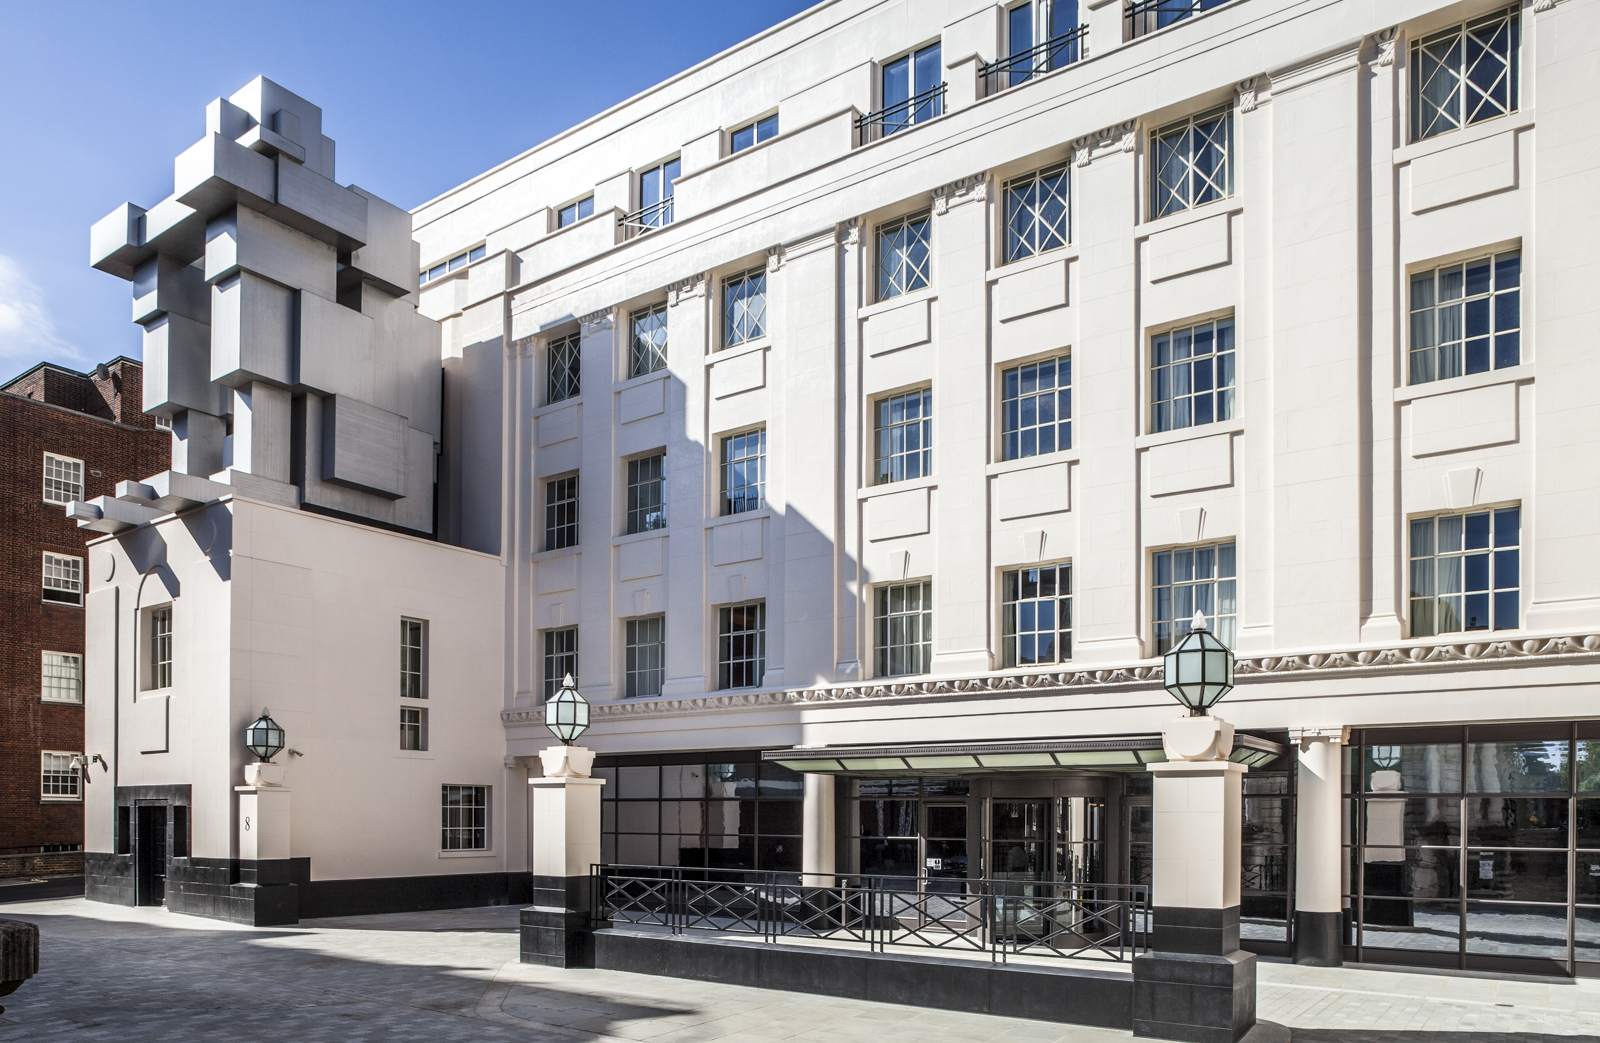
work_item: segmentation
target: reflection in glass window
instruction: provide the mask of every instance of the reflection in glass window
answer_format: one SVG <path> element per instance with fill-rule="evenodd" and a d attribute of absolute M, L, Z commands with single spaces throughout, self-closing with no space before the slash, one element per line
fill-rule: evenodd
<path fill-rule="evenodd" d="M 765 428 L 724 437 L 722 441 L 722 514 L 727 515 L 757 510 L 765 505 Z"/>
<path fill-rule="evenodd" d="M 580 361 L 581 334 L 575 333 L 551 342 L 547 351 L 547 402 L 551 403 L 577 396 L 580 392 Z"/>
<path fill-rule="evenodd" d="M 1511 508 L 1417 519 L 1410 523 L 1410 601 L 1412 637 L 1471 631 L 1515 629 L 1520 626 L 1520 508 Z"/>
<path fill-rule="evenodd" d="M 1189 633 L 1192 619 L 1197 610 L 1204 614 L 1210 631 L 1229 648 L 1235 645 L 1237 604 L 1236 585 L 1236 544 L 1229 542 L 1160 552 L 1153 555 L 1153 595 L 1156 653 L 1162 655 Z"/>
<path fill-rule="evenodd" d="M 928 286 L 930 269 L 931 217 L 928 212 L 896 220 L 879 227 L 877 235 L 878 267 L 877 300 L 885 300 Z"/>
<path fill-rule="evenodd" d="M 668 336 L 667 306 L 664 302 L 632 314 L 631 320 L 629 378 L 643 376 L 665 368 L 667 364 Z"/>
<path fill-rule="evenodd" d="M 565 228 L 593 215 L 594 200 L 593 195 L 559 209 L 558 214 L 558 227 Z"/>
<path fill-rule="evenodd" d="M 766 335 L 767 307 L 767 270 L 764 265 L 728 278 L 724 282 L 724 347 L 730 347 L 760 339 Z"/>
<path fill-rule="evenodd" d="M 879 586 L 875 593 L 874 636 L 876 677 L 925 673 L 931 664 L 931 581 Z"/>
<path fill-rule="evenodd" d="M 630 461 L 627 465 L 627 532 L 631 534 L 666 528 L 664 496 L 665 491 L 664 470 L 664 454 L 659 454 Z"/>
<path fill-rule="evenodd" d="M 1236 377 L 1234 323 L 1232 317 L 1168 331 L 1152 339 L 1152 431 L 1161 432 L 1229 420 L 1235 416 L 1235 393 Z"/>
<path fill-rule="evenodd" d="M 746 605 L 724 607 L 719 610 L 718 687 L 724 689 L 760 686 L 764 674 L 765 602 L 757 602 Z"/>
<path fill-rule="evenodd" d="M 1071 360 L 1068 355 L 1003 371 L 1002 377 L 1002 419 L 1003 459 L 1009 460 L 1029 457 L 1069 449 L 1071 445 L 1072 394 L 1071 389 Z"/>
<path fill-rule="evenodd" d="M 1153 135 L 1154 164 L 1152 197 L 1153 217 L 1160 217 L 1190 209 L 1232 195 L 1231 134 L 1231 107 L 1224 107 L 1165 126 Z"/>
<path fill-rule="evenodd" d="M 931 389 L 925 388 L 879 400 L 876 411 L 876 485 L 928 476 L 931 472 Z"/>
<path fill-rule="evenodd" d="M 730 152 L 734 154 L 777 135 L 779 124 L 778 115 L 775 114 L 740 128 L 730 133 Z"/>
<path fill-rule="evenodd" d="M 1467 745 L 1467 791 L 1477 793 L 1522 793 L 1565 792 L 1569 789 L 1568 746 L 1567 741 L 1514 741 L 1510 742 L 1472 742 Z"/>
<path fill-rule="evenodd" d="M 1410 279 L 1410 306 L 1409 383 L 1417 384 L 1521 364 L 1520 254 L 1519 250 L 1448 265 L 1414 275 Z"/>
<path fill-rule="evenodd" d="M 656 616 L 625 621 L 625 693 L 627 697 L 660 696 L 664 678 L 664 616 Z"/>
<path fill-rule="evenodd" d="M 1520 20 L 1516 5 L 1495 13 L 1427 36 L 1413 43 L 1411 55 L 1412 139 L 1419 140 L 1516 111 L 1519 103 Z"/>
<path fill-rule="evenodd" d="M 1011 667 L 1064 662 L 1071 659 L 1072 625 L 1072 581 L 1070 563 L 1005 571 L 1002 575 L 1002 649 L 1004 666 Z"/>
<path fill-rule="evenodd" d="M 543 693 L 546 700 L 552 698 L 562 685 L 566 676 L 571 675 L 576 683 L 579 677 L 578 666 L 578 627 L 545 631 L 543 657 Z"/>
<path fill-rule="evenodd" d="M 1004 191 L 1006 231 L 1005 261 L 1010 262 L 1067 245 L 1070 240 L 1070 164 L 1062 164 L 1007 181 Z"/>

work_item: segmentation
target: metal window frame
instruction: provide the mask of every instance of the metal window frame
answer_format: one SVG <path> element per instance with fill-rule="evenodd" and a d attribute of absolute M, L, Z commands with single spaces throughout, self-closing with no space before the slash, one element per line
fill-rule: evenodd
<path fill-rule="evenodd" d="M 1521 365 L 1525 362 L 1525 334 L 1530 331 L 1523 321 L 1524 310 L 1520 296 L 1527 287 L 1526 252 L 1520 244 L 1514 247 L 1447 262 L 1429 264 L 1406 273 L 1406 386 L 1418 386 L 1471 375 L 1466 366 L 1465 351 L 1468 341 L 1482 338 L 1468 338 L 1463 317 L 1460 339 L 1448 343 L 1460 345 L 1462 355 L 1460 372 L 1446 376 L 1440 375 L 1439 354 L 1442 344 L 1439 338 L 1439 315 L 1442 310 L 1458 306 L 1464 309 L 1469 302 L 1485 299 L 1489 302 L 1491 328 L 1486 338 L 1489 342 L 1490 368 L 1476 372 L 1492 372 Z M 1491 289 L 1484 293 L 1467 295 L 1463 284 L 1463 296 L 1442 302 L 1439 295 L 1439 276 L 1442 271 L 1458 267 L 1464 270 L 1480 262 L 1487 262 L 1490 270 Z M 1519 294 L 1517 326 L 1505 329 L 1499 328 L 1497 300 L 1511 293 Z M 1502 367 L 1499 363 L 1496 343 L 1501 336 L 1512 331 L 1518 335 L 1518 360 Z M 1520 259 L 1517 286 L 1499 286 L 1497 274 L 1499 263 L 1514 254 Z M 1415 346 L 1417 316 L 1429 313 L 1433 344 L 1420 349 Z M 1432 285 L 1433 303 L 1419 307 L 1415 304 L 1416 282 L 1426 274 Z M 1415 377 L 1415 359 L 1423 352 L 1432 352 L 1432 376 L 1421 379 Z"/>
<path fill-rule="evenodd" d="M 1066 559 L 1060 561 L 1010 567 L 1000 569 L 1000 595 L 997 599 L 1001 610 L 1001 651 L 1003 668 L 1011 669 L 1070 662 L 1072 641 L 1075 628 L 1072 618 L 1072 607 L 1075 597 L 1072 587 L 1072 560 Z M 1024 571 L 1039 571 L 1046 569 L 1057 570 L 1057 593 L 1047 600 L 1056 601 L 1057 624 L 1054 630 L 1057 643 L 1056 657 L 1049 660 L 1039 660 L 1026 664 L 1020 663 L 1017 646 L 1022 633 L 1012 614 L 1020 612 L 1020 606 L 1029 602 L 1043 602 L 1047 599 L 1040 597 L 1008 601 L 1005 596 L 1007 576 L 1014 573 L 1019 575 Z M 1066 575 L 1066 594 L 1060 593 L 1062 572 Z M 1061 602 L 1066 602 L 1066 613 L 1061 613 Z M 1036 629 L 1030 633 L 1044 633 Z"/>
<path fill-rule="evenodd" d="M 1069 159 L 1007 180 L 1002 187 L 1002 264 L 1007 264 L 1058 249 L 1064 249 L 1072 244 L 1072 200 L 1073 188 L 1072 165 Z M 1027 242 L 1013 242 L 1014 206 L 1023 203 L 1023 192 L 1043 193 L 1046 182 L 1060 176 L 1060 187 L 1050 187 L 1049 194 L 1062 202 L 1060 227 L 1051 226 L 1043 217 L 1044 200 L 1027 205 L 1029 212 Z"/>
<path fill-rule="evenodd" d="M 1234 195 L 1235 173 L 1234 106 L 1228 102 L 1171 122 L 1150 132 L 1149 143 L 1150 181 L 1150 220 L 1166 217 L 1230 198 Z M 1162 142 L 1180 133 L 1183 137 L 1184 147 L 1178 158 L 1182 165 L 1182 205 L 1163 208 L 1162 194 Z M 1202 126 L 1219 120 L 1222 126 L 1222 174 L 1220 180 L 1197 171 L 1195 137 Z M 1197 201 L 1195 187 L 1197 176 L 1219 192 L 1214 198 Z M 1175 190 L 1171 198 L 1178 198 Z M 1208 144 L 1213 142 L 1208 134 Z"/>
<path fill-rule="evenodd" d="M 768 297 L 770 286 L 767 266 L 763 264 L 727 276 L 722 280 L 723 348 L 731 348 L 759 341 L 767 337 Z M 744 305 L 736 322 L 733 305 L 735 293 L 739 288 L 759 282 L 758 292 L 752 292 L 740 298 Z M 759 307 L 752 307 L 749 302 L 759 300 Z"/>
<path fill-rule="evenodd" d="M 73 759 L 82 757 L 81 751 L 40 750 L 40 803 L 82 803 L 84 798 L 82 776 Z M 53 778 L 58 786 L 63 779 L 71 779 L 70 793 L 50 792 L 50 783 Z M 51 764 L 50 757 L 65 760 L 65 766 Z"/>
<path fill-rule="evenodd" d="M 931 286 L 932 246 L 933 230 L 932 213 L 930 209 L 912 213 L 884 222 L 878 226 L 875 236 L 876 264 L 876 300 L 884 301 Z M 893 269 L 886 267 L 885 245 L 887 237 L 902 232 L 908 237 L 905 247 L 898 252 L 898 262 Z M 910 258 L 911 247 L 918 242 L 924 248 L 924 259 L 920 268 L 915 267 Z"/>
<path fill-rule="evenodd" d="M 151 607 L 146 613 L 146 627 L 150 643 L 149 649 L 148 690 L 162 690 L 173 687 L 174 663 L 173 659 L 174 639 L 174 621 L 173 604 L 169 604 Z"/>
<path fill-rule="evenodd" d="M 1520 111 L 1522 80 L 1521 55 L 1522 33 L 1520 4 L 1514 4 L 1446 27 L 1411 40 L 1408 84 L 1410 103 L 1407 107 L 1409 123 L 1409 141 L 1419 142 Z M 1467 110 L 1475 96 L 1480 102 L 1488 100 L 1486 93 L 1477 89 L 1467 68 L 1467 44 L 1475 30 L 1504 24 L 1509 43 L 1503 55 L 1495 54 L 1502 62 L 1502 77 L 1507 79 L 1506 104 L 1502 110 L 1470 119 Z M 1458 63 L 1453 69 L 1436 62 L 1434 72 L 1444 69 L 1454 76 L 1455 84 L 1451 93 L 1458 109 L 1453 124 L 1439 125 L 1440 117 L 1450 118 L 1437 108 L 1433 119 L 1424 127 L 1424 94 L 1424 55 L 1428 47 L 1445 42 L 1453 43 Z M 1483 53 L 1495 53 L 1487 47 Z"/>
<path fill-rule="evenodd" d="M 1172 610 L 1172 618 L 1164 620 L 1158 618 L 1159 592 L 1163 588 L 1174 591 L 1181 587 L 1192 589 L 1208 584 L 1212 586 L 1213 612 L 1209 613 L 1213 633 L 1231 647 L 1236 643 L 1242 580 L 1238 551 L 1238 538 L 1231 537 L 1151 549 L 1149 553 L 1150 641 L 1155 655 L 1164 654 L 1188 633 L 1193 612 L 1183 613 Z M 1156 562 L 1159 555 L 1208 550 L 1215 551 L 1216 574 L 1205 580 L 1172 581 L 1166 584 L 1158 584 Z M 1220 612 L 1221 582 L 1234 582 L 1234 612 L 1225 614 Z M 1234 547 L 1234 568 L 1232 576 L 1221 576 L 1221 547 Z M 1172 631 L 1164 647 L 1159 631 L 1162 624 L 1167 624 Z M 1232 621 L 1232 639 L 1223 636 L 1222 627 L 1226 621 Z"/>
<path fill-rule="evenodd" d="M 625 500 L 627 515 L 625 528 L 628 535 L 665 529 L 667 524 L 665 454 L 663 450 L 630 459 L 626 463 Z M 641 480 L 638 474 L 644 464 L 656 462 L 657 473 L 652 477 Z M 642 491 L 652 485 L 658 487 L 654 503 L 641 503 Z"/>
<path fill-rule="evenodd" d="M 921 579 L 875 585 L 873 589 L 873 633 L 874 675 L 878 677 L 911 676 L 928 673 L 931 669 L 932 599 L 932 579 Z M 916 642 L 896 642 L 891 641 L 891 620 L 908 618 L 919 617 L 920 636 Z M 896 588 L 907 590 L 918 586 L 921 600 L 919 609 L 894 612 L 891 607 L 893 592 Z M 894 672 L 890 670 L 895 649 L 900 649 L 916 669 Z"/>
<path fill-rule="evenodd" d="M 547 378 L 546 403 L 551 404 L 577 397 L 581 394 L 581 359 L 582 337 L 579 331 L 549 341 L 546 350 L 546 374 Z"/>
<path fill-rule="evenodd" d="M 873 421 L 874 485 L 885 485 L 908 479 L 904 463 L 914 452 L 921 457 L 920 463 L 921 473 L 908 480 L 919 480 L 931 476 L 932 436 L 931 430 L 932 416 L 931 386 L 922 386 L 882 397 L 873 401 Z M 909 428 L 912 424 L 923 425 L 923 444 L 919 450 L 883 453 L 883 437 L 885 432 Z M 915 419 L 883 424 L 882 409 L 898 399 L 906 399 L 913 395 L 921 396 L 921 415 Z M 901 477 L 894 477 L 896 460 L 900 461 Z M 890 465 L 886 475 L 884 466 L 886 462 Z"/>
<path fill-rule="evenodd" d="M 402 616 L 400 620 L 401 628 L 400 648 L 401 652 L 400 692 L 401 698 L 428 699 L 428 621 L 420 618 Z M 406 681 L 414 677 L 416 682 L 413 694 Z M 410 643 L 409 638 L 414 631 L 417 639 L 415 644 Z M 415 652 L 415 670 L 411 665 L 411 652 Z"/>
<path fill-rule="evenodd" d="M 82 608 L 84 602 L 84 558 L 44 551 L 42 555 L 42 600 L 50 604 L 69 605 Z M 70 600 L 66 598 L 52 598 L 47 595 L 52 590 L 71 596 Z M 59 575 L 52 576 L 52 569 L 59 570 Z"/>
<path fill-rule="evenodd" d="M 667 368 L 669 344 L 668 335 L 668 305 L 663 301 L 631 313 L 629 323 L 629 355 L 628 378 L 632 379 L 645 376 Z M 648 336 L 641 336 L 641 325 L 649 324 Z"/>
<path fill-rule="evenodd" d="M 779 114 L 776 110 L 765 116 L 746 121 L 728 132 L 729 155 L 736 154 L 763 143 L 779 135 L 781 131 L 777 122 Z M 741 147 L 734 144 L 736 136 L 746 130 L 752 130 L 752 141 L 747 145 Z M 773 125 L 772 131 L 763 137 L 761 128 L 770 121 Z"/>
<path fill-rule="evenodd" d="M 624 697 L 629 698 L 651 698 L 660 696 L 664 687 L 666 667 L 665 660 L 665 614 L 657 614 L 624 620 Z M 647 650 L 654 661 L 641 666 L 638 660 Z M 641 634 L 641 629 L 648 625 L 654 626 L 656 631 L 653 637 Z M 643 690 L 649 685 L 641 685 L 641 680 L 655 681 L 653 691 Z"/>
<path fill-rule="evenodd" d="M 427 711 L 424 707 L 401 705 L 400 710 L 400 750 L 411 752 L 426 752 L 428 748 L 427 737 Z M 408 738 L 412 744 L 408 744 Z"/>
<path fill-rule="evenodd" d="M 1021 370 L 1053 361 L 1056 366 L 1056 383 L 1048 393 L 1056 397 L 1056 419 L 1050 423 L 1056 428 L 1055 447 L 1051 453 L 1070 450 L 1072 446 L 1072 421 L 1073 387 L 1071 376 L 1072 352 L 1020 363 L 1001 369 L 999 422 L 1000 426 L 1000 456 L 1002 461 L 1025 459 L 1049 454 L 1037 449 L 1031 453 L 1021 453 L 1021 435 L 1028 430 L 1042 430 L 1046 425 L 1037 423 L 1029 427 L 1021 424 L 1020 415 L 1023 401 L 1029 398 L 1042 398 L 1047 392 L 1037 390 L 1026 395 L 1020 391 Z M 1012 402 L 1018 403 L 1018 425 L 1014 431 L 1007 427 L 1008 420 L 1006 406 Z M 1018 373 L 1019 392 L 1015 397 L 1007 395 L 1006 380 L 1010 373 Z M 1017 455 L 1010 455 L 1007 436 L 1017 434 L 1019 447 Z M 1066 394 L 1066 411 L 1064 420 L 1060 406 L 1062 393 Z M 1060 377 L 1064 365 L 1068 373 L 1067 381 L 1063 382 Z M 1065 444 L 1061 438 L 1065 426 Z"/>
<path fill-rule="evenodd" d="M 579 626 L 574 625 L 548 629 L 543 632 L 542 679 L 543 695 L 546 700 L 552 698 L 561 685 L 566 675 L 570 673 L 576 681 L 579 677 Z M 570 637 L 570 647 L 560 648 L 555 646 L 568 643 Z"/>
<path fill-rule="evenodd" d="M 579 508 L 580 496 L 579 473 L 545 480 L 545 518 L 544 551 L 551 551 L 576 547 L 579 543 Z M 570 494 L 558 498 L 557 494 L 569 491 L 563 487 L 570 483 Z"/>
<path fill-rule="evenodd" d="M 766 506 L 765 494 L 766 476 L 766 426 L 727 434 L 721 438 L 721 512 L 723 516 L 758 510 Z M 736 446 L 740 439 L 747 450 L 751 438 L 756 438 L 756 451 L 733 456 Z M 734 483 L 734 472 L 739 464 L 747 465 L 743 473 L 747 480 L 738 484 Z M 758 475 L 757 481 L 748 481 L 749 465 L 753 462 Z M 754 490 L 754 503 L 750 498 L 748 490 Z"/>
<path fill-rule="evenodd" d="M 764 680 L 765 665 L 766 603 L 764 599 L 734 605 L 722 606 L 718 608 L 718 690 L 760 687 Z M 754 610 L 755 625 L 732 630 L 736 610 Z M 754 654 L 739 656 L 733 654 L 735 643 L 741 640 L 753 642 Z"/>
<path fill-rule="evenodd" d="M 1148 428 L 1151 434 L 1188 430 L 1213 424 L 1230 422 L 1238 418 L 1238 326 L 1236 314 L 1231 313 L 1158 329 L 1148 333 L 1148 352 L 1149 410 Z M 1159 371 L 1174 372 L 1177 366 L 1191 365 L 1197 357 L 1192 353 L 1185 359 L 1158 364 L 1156 360 L 1156 344 L 1159 339 L 1187 332 L 1192 336 L 1193 332 L 1207 327 L 1211 328 L 1213 348 L 1209 354 L 1213 367 L 1213 381 L 1210 390 L 1197 392 L 1192 389 L 1184 395 L 1170 394 L 1164 399 L 1157 399 Z M 1234 392 L 1228 399 L 1230 415 L 1223 417 L 1214 404 L 1221 399 L 1214 398 L 1213 419 L 1200 423 L 1195 423 L 1193 403 L 1204 395 L 1218 396 L 1223 391 Z M 1170 406 L 1181 401 L 1189 401 L 1189 423 L 1179 426 L 1175 425 L 1169 416 L 1167 427 L 1160 426 L 1158 406 Z M 1216 379 L 1216 372 L 1222 355 L 1230 356 L 1233 370 L 1231 383 L 1223 387 Z M 1217 330 L 1225 323 L 1232 332 L 1231 345 L 1225 352 L 1215 349 Z"/>
<path fill-rule="evenodd" d="M 1511 633 L 1525 628 L 1524 617 L 1527 606 L 1522 596 L 1527 589 L 1524 550 L 1529 549 L 1523 538 L 1526 522 L 1527 505 L 1521 500 L 1477 505 L 1470 508 L 1423 512 L 1405 517 L 1405 610 L 1407 635 L 1412 638 L 1463 635 L 1476 640 L 1484 636 Z M 1438 591 L 1438 562 L 1451 558 L 1462 560 L 1462 590 L 1453 593 L 1464 601 L 1468 593 L 1485 593 L 1488 602 L 1489 624 L 1487 628 L 1440 630 L 1439 600 L 1452 595 Z M 1464 538 L 1461 550 L 1441 553 L 1438 548 L 1437 527 L 1441 518 L 1461 517 L 1464 531 L 1467 516 L 1488 515 L 1490 528 L 1489 543 L 1485 548 L 1466 548 Z M 1465 557 L 1481 553 L 1490 559 L 1489 587 L 1484 591 L 1466 591 L 1465 586 Z M 1495 540 L 1495 517 L 1499 512 L 1513 509 L 1518 510 L 1518 537 L 1516 545 L 1501 547 Z M 1518 585 L 1514 587 L 1497 587 L 1498 553 L 1514 549 L 1518 555 Z M 1424 560 L 1432 562 L 1434 594 L 1417 597 L 1411 591 L 1413 562 Z M 1517 627 L 1503 628 L 1498 626 L 1497 594 L 1514 590 L 1518 601 Z M 1433 551 L 1422 557 L 1414 555 L 1412 525 L 1427 520 L 1432 526 Z M 1433 603 L 1434 623 L 1430 634 L 1417 634 L 1414 602 L 1425 598 Z M 1464 607 L 1458 620 L 1465 623 Z"/>
<path fill-rule="evenodd" d="M 487 785 L 441 783 L 441 851 L 492 851 L 491 821 L 492 787 Z M 450 843 L 450 839 L 467 840 L 474 831 L 481 831 L 482 844 Z M 457 803 L 451 804 L 452 791 L 456 793 Z M 473 799 L 471 803 L 461 802 L 469 794 Z"/>

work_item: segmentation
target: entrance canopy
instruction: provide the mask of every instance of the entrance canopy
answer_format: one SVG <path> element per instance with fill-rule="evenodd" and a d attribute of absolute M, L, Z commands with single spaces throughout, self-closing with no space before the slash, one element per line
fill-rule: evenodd
<path fill-rule="evenodd" d="M 1107 770 L 1138 770 L 1144 765 L 1166 761 L 1160 734 L 1044 740 L 1021 742 L 855 746 L 802 746 L 762 752 L 762 759 L 802 773 L 913 776 L 923 774 L 943 775 L 1052 770 L 1064 768 Z M 1230 759 L 1254 768 L 1286 753 L 1286 746 L 1237 731 Z"/>

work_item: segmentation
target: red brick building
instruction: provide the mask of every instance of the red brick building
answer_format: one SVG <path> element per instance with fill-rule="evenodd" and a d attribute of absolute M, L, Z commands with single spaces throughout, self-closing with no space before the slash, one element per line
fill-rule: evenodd
<path fill-rule="evenodd" d="M 113 493 L 117 481 L 142 478 L 169 469 L 170 437 L 142 407 L 142 368 L 139 362 L 120 357 L 86 374 L 44 362 L 0 388 L 0 581 L 0 797 L 0 877 L 71 871 L 80 855 L 48 857 L 58 852 L 80 852 L 83 840 L 82 781 L 73 757 L 84 753 L 83 679 L 86 538 L 92 536 L 65 517 L 65 503 Z"/>

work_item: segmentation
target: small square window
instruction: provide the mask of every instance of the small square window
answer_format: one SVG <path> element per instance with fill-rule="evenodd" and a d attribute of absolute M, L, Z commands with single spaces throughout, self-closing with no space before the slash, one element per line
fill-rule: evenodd
<path fill-rule="evenodd" d="M 730 134 L 730 153 L 736 153 L 772 138 L 778 134 L 778 115 L 776 114 L 739 128 Z"/>
<path fill-rule="evenodd" d="M 43 554 L 42 597 L 45 602 L 67 605 L 82 606 L 84 592 L 83 559 L 79 557 L 52 554 L 47 552 Z"/>
<path fill-rule="evenodd" d="M 42 751 L 41 756 L 41 798 L 44 802 L 53 803 L 81 802 L 82 797 L 80 765 L 82 759 L 79 753 Z"/>
<path fill-rule="evenodd" d="M 558 209 L 558 228 L 565 228 L 591 216 L 594 208 L 594 199 L 592 195 L 581 200 Z"/>
<path fill-rule="evenodd" d="M 83 698 L 83 658 L 80 654 L 43 651 L 42 656 L 42 686 L 41 699 L 46 702 L 82 704 Z"/>
<path fill-rule="evenodd" d="M 1156 654 L 1163 655 L 1189 632 L 1193 616 L 1198 611 L 1206 617 L 1209 631 L 1231 649 L 1235 644 L 1237 621 L 1237 580 L 1236 543 L 1228 542 L 1161 551 L 1153 555 L 1153 606 Z"/>
<path fill-rule="evenodd" d="M 427 733 L 428 710 L 419 707 L 401 706 L 400 711 L 400 750 L 405 751 L 424 751 L 428 750 Z"/>
<path fill-rule="evenodd" d="M 1010 262 L 1068 245 L 1070 241 L 1070 213 L 1071 169 L 1068 164 L 1062 164 L 1007 181 L 1004 190 L 1005 220 L 1005 261 Z"/>
<path fill-rule="evenodd" d="M 878 300 L 885 300 L 929 286 L 930 276 L 932 225 L 930 213 L 922 213 L 897 220 L 879 227 L 877 235 L 878 267 Z"/>
<path fill-rule="evenodd" d="M 1517 5 L 1444 30 L 1415 41 L 1411 49 L 1411 106 L 1412 140 L 1420 140 L 1517 111 L 1519 103 L 1520 57 L 1520 19 Z"/>
<path fill-rule="evenodd" d="M 1520 250 L 1453 263 L 1410 276 L 1409 381 L 1412 385 L 1519 365 L 1522 360 L 1520 291 L 1522 279 Z"/>
<path fill-rule="evenodd" d="M 1233 182 L 1232 157 L 1232 108 L 1226 106 L 1164 126 L 1153 134 L 1152 199 L 1153 217 L 1160 217 L 1190 209 L 1231 195 Z"/>
<path fill-rule="evenodd" d="M 43 502 L 63 505 L 83 500 L 84 461 L 45 453 L 43 457 Z"/>
<path fill-rule="evenodd" d="M 1510 507 L 1414 519 L 1410 522 L 1409 575 L 1411 635 L 1417 637 L 1476 631 L 1507 630 L 1520 628 L 1520 507 Z"/>
<path fill-rule="evenodd" d="M 441 788 L 441 848 L 446 851 L 461 850 L 488 850 L 490 846 L 489 817 L 489 797 L 490 787 L 484 786 L 444 784 Z"/>

